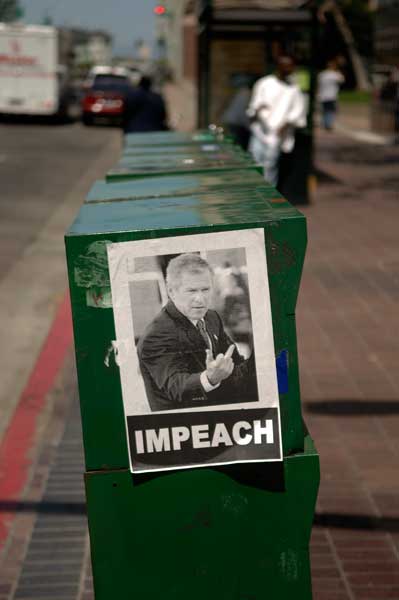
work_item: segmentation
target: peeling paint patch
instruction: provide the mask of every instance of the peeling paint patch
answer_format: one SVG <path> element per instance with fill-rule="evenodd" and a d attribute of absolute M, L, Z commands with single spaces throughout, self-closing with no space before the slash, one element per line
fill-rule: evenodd
<path fill-rule="evenodd" d="M 108 308 L 112 307 L 112 299 L 109 276 L 108 261 L 106 246 L 112 242 L 108 240 L 92 242 L 87 248 L 84 254 L 81 254 L 76 260 L 74 268 L 74 279 L 77 286 L 87 288 L 86 297 L 86 302 L 87 306 L 97 308 Z"/>
<path fill-rule="evenodd" d="M 225 495 L 221 497 L 222 507 L 223 512 L 226 512 L 238 517 L 246 513 L 248 509 L 248 500 L 246 496 L 239 494 L 235 493 L 233 494 Z"/>
<path fill-rule="evenodd" d="M 112 308 L 112 298 L 111 291 L 110 287 L 104 287 L 93 286 L 95 287 L 88 288 L 86 292 L 86 304 L 91 307 L 98 308 Z"/>
<path fill-rule="evenodd" d="M 292 549 L 288 549 L 280 553 L 279 562 L 279 568 L 283 575 L 286 580 L 291 581 L 295 581 L 298 579 L 299 571 L 299 559 L 298 555 L 296 551 Z"/>
<path fill-rule="evenodd" d="M 120 341 L 112 340 L 110 346 L 108 347 L 104 361 L 105 366 L 109 367 L 111 357 L 113 356 L 115 363 L 120 366 L 126 363 L 128 359 L 132 344 L 130 340 L 126 339 Z"/>
<path fill-rule="evenodd" d="M 272 238 L 270 248 L 272 258 L 270 268 L 270 270 L 273 275 L 281 273 L 285 271 L 295 265 L 296 261 L 295 253 L 293 249 L 289 246 L 287 242 L 278 242 Z"/>
<path fill-rule="evenodd" d="M 212 528 L 212 515 L 211 510 L 209 506 L 205 506 L 195 514 L 190 522 L 185 524 L 176 531 L 180 532 L 188 532 L 197 529 L 208 528 Z"/>

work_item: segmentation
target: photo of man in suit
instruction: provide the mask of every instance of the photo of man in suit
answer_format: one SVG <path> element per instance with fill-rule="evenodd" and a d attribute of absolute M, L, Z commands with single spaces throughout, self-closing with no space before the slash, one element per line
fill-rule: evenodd
<path fill-rule="evenodd" d="M 185 253 L 174 258 L 169 262 L 166 272 L 166 286 L 169 299 L 167 303 L 145 330 L 138 343 L 137 347 L 140 369 L 144 382 L 147 398 L 152 411 L 173 410 L 187 408 L 258 401 L 254 353 L 246 361 L 239 353 L 234 343 L 225 330 L 221 318 L 218 313 L 210 308 L 213 291 L 213 272 L 211 266 L 199 254 Z"/>

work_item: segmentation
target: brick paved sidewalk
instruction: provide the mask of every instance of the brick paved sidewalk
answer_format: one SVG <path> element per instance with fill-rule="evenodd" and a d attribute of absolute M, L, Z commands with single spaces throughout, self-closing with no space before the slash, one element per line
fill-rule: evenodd
<path fill-rule="evenodd" d="M 313 204 L 303 209 L 308 219 L 309 243 L 297 314 L 302 394 L 305 418 L 321 456 L 322 481 L 311 545 L 314 594 L 314 600 L 372 600 L 399 599 L 399 372 L 396 367 L 399 347 L 398 325 L 399 261 L 397 226 L 399 220 L 398 173 L 399 149 L 356 144 L 335 134 L 320 133 L 318 139 L 319 186 Z M 0 506 L 1 511 L 17 509 L 17 515 L 4 554 L 0 559 L 0 600 L 93 600 L 82 481 L 83 465 L 72 351 L 53 393 L 53 411 L 48 419 L 40 450 L 23 500 L 14 506 Z"/>
<path fill-rule="evenodd" d="M 314 600 L 378 600 L 399 598 L 399 376 L 397 365 L 399 354 L 398 318 L 399 280 L 399 260 L 397 224 L 399 220 L 399 149 L 360 145 L 332 134 L 320 134 L 318 141 L 319 184 L 314 204 L 304 209 L 308 221 L 309 243 L 297 312 L 301 384 L 305 418 L 320 454 L 322 478 L 312 543 L 312 559 Z"/>
<path fill-rule="evenodd" d="M 0 511 L 15 512 L 15 518 L 3 553 L 0 557 L 0 600 L 22 599 L 50 600 L 84 600 L 86 590 L 91 590 L 91 585 L 85 581 L 84 573 L 88 557 L 88 541 L 83 482 L 84 466 L 82 440 L 73 353 L 71 348 L 57 382 L 48 399 L 49 413 L 42 426 L 42 431 L 38 432 L 31 473 L 23 498 L 7 503 L 0 501 Z"/>

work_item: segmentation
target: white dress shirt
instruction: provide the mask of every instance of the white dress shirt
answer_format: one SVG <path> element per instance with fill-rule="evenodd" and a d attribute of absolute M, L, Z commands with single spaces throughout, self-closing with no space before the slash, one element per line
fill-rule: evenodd
<path fill-rule="evenodd" d="M 306 126 L 306 103 L 304 95 L 296 84 L 283 81 L 274 75 L 270 75 L 262 78 L 255 84 L 248 110 L 248 115 L 257 119 L 251 123 L 251 132 L 264 143 L 271 146 L 280 146 L 283 152 L 291 152 L 294 146 L 295 140 L 294 136 L 295 128 Z"/>
<path fill-rule="evenodd" d="M 344 76 L 338 71 L 331 69 L 326 69 L 319 74 L 318 79 L 318 98 L 320 102 L 336 101 L 339 92 L 340 86 L 344 81 Z"/>

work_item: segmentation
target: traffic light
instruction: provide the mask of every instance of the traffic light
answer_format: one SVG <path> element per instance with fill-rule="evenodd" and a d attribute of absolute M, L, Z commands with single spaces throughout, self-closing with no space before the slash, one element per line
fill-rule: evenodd
<path fill-rule="evenodd" d="M 155 14 L 158 16 L 160 16 L 165 15 L 166 11 L 166 10 L 165 6 L 161 5 L 156 5 L 153 10 L 154 14 Z"/>

